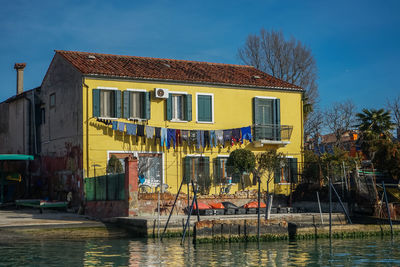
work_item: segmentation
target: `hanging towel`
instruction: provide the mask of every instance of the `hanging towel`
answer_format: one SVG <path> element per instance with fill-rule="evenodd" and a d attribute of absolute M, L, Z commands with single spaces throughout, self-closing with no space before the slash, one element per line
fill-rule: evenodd
<path fill-rule="evenodd" d="M 241 129 L 239 128 L 235 128 L 237 129 L 232 129 L 232 137 L 231 141 L 232 140 L 231 144 L 234 145 L 235 142 L 241 142 Z"/>
<path fill-rule="evenodd" d="M 181 130 L 177 129 L 176 132 L 176 144 L 179 145 L 181 144 Z"/>
<path fill-rule="evenodd" d="M 166 145 L 168 150 L 169 149 L 171 145 L 171 142 L 173 142 L 173 146 L 175 150 L 176 140 L 176 130 L 174 129 L 168 129 L 167 132 L 167 140 Z"/>
<path fill-rule="evenodd" d="M 154 133 L 155 131 L 154 145 L 158 144 L 157 143 L 157 139 L 161 139 L 161 129 L 160 127 L 156 127 Z M 161 141 L 160 142 L 161 144 Z"/>
<path fill-rule="evenodd" d="M 189 140 L 189 144 L 188 145 L 190 146 L 196 144 L 197 140 L 197 131 L 195 130 L 190 130 Z"/>
<path fill-rule="evenodd" d="M 241 142 L 243 143 L 243 139 L 244 141 L 245 139 L 250 141 L 251 143 L 252 141 L 251 127 L 249 126 L 246 127 L 242 127 L 241 130 L 242 138 Z"/>
<path fill-rule="evenodd" d="M 210 132 L 208 131 L 204 131 L 204 143 L 203 147 L 207 146 L 210 147 Z"/>
<path fill-rule="evenodd" d="M 210 136 L 209 143 L 210 147 L 216 147 L 217 145 L 217 140 L 216 135 L 214 130 L 211 130 L 210 132 Z"/>
<path fill-rule="evenodd" d="M 118 125 L 118 131 L 119 131 L 123 132 L 125 129 L 125 123 L 119 122 Z"/>
<path fill-rule="evenodd" d="M 216 129 L 215 134 L 217 141 L 220 145 L 224 145 L 223 138 L 223 130 L 217 130 Z"/>
<path fill-rule="evenodd" d="M 186 141 L 189 146 L 189 131 L 187 130 L 181 130 L 181 138 L 182 142 L 185 141 Z"/>
<path fill-rule="evenodd" d="M 145 128 L 144 125 L 137 125 L 137 131 L 136 142 L 138 142 L 138 138 L 139 136 L 143 137 L 145 136 L 144 132 Z M 145 139 L 144 142 L 145 144 Z"/>
<path fill-rule="evenodd" d="M 114 130 L 118 130 L 118 121 L 113 121 L 112 124 L 112 129 Z"/>
<path fill-rule="evenodd" d="M 164 145 L 167 145 L 167 129 L 165 128 L 161 128 L 161 139 L 160 143 L 161 147 L 164 147 Z"/>
<path fill-rule="evenodd" d="M 150 126 L 146 126 L 146 136 L 148 139 L 152 139 L 154 136 L 154 127 Z"/>
<path fill-rule="evenodd" d="M 126 126 L 126 131 L 128 135 L 136 135 L 137 125 L 135 124 L 127 123 Z"/>
<path fill-rule="evenodd" d="M 225 147 L 225 143 L 227 142 L 231 143 L 232 135 L 232 130 L 223 130 L 223 147 Z"/>

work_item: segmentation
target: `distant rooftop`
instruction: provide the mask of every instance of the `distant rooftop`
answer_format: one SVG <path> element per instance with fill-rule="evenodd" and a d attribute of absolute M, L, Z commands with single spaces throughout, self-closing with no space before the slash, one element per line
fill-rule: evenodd
<path fill-rule="evenodd" d="M 226 85 L 246 86 L 253 87 L 281 89 L 303 91 L 301 87 L 295 85 L 278 79 L 251 66 L 215 63 L 168 59 L 164 59 L 145 57 L 128 56 L 81 52 L 56 50 L 56 53 L 62 56 L 74 66 L 83 74 L 97 76 L 109 76 L 139 79 L 159 80 L 185 82 Z"/>

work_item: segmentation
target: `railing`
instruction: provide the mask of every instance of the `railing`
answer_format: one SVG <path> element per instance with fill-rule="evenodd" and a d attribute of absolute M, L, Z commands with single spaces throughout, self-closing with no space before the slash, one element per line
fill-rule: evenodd
<path fill-rule="evenodd" d="M 125 176 L 122 172 L 121 174 L 112 174 L 84 179 L 85 185 L 86 201 L 96 201 L 119 200 L 125 200 Z"/>
<path fill-rule="evenodd" d="M 293 130 L 293 126 L 287 125 L 267 124 L 265 125 L 253 125 L 253 129 L 254 139 L 255 141 L 262 140 L 283 141 L 289 141 Z"/>

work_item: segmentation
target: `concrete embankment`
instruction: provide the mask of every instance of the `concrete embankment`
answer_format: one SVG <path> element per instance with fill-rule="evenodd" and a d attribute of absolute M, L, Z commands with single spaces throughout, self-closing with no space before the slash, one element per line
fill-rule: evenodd
<path fill-rule="evenodd" d="M 126 230 L 118 228 L 112 225 L 97 221 L 91 220 L 90 218 L 72 213 L 60 212 L 50 210 L 46 210 L 42 215 L 37 209 L 25 209 L 21 210 L 0 210 L 0 240 L 39 239 L 71 239 L 94 238 L 124 237 L 129 234 Z"/>

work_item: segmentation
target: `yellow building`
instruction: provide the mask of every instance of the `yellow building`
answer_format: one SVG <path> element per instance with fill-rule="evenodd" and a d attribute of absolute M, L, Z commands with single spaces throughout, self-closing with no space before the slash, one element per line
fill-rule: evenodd
<path fill-rule="evenodd" d="M 78 164 L 82 170 L 82 179 L 105 174 L 108 161 L 113 154 L 120 160 L 131 154 L 139 158 L 139 173 L 152 191 L 161 182 L 168 185 L 168 192 L 176 193 L 183 179 L 197 178 L 200 184 L 210 184 L 209 193 L 219 193 L 230 181 L 231 174 L 226 166 L 228 154 L 237 148 L 245 148 L 257 153 L 274 148 L 288 156 L 288 166 L 277 172 L 271 188 L 285 194 L 289 184 L 297 179 L 297 163 L 302 161 L 303 120 L 302 113 L 302 89 L 273 77 L 250 66 L 234 65 L 178 60 L 137 57 L 66 51 L 57 51 L 41 87 L 42 98 L 48 100 L 43 105 L 47 120 L 41 127 L 41 150 L 44 155 L 58 154 L 60 150 L 65 151 L 65 144 L 69 143 L 81 153 Z M 243 188 L 250 189 L 255 188 L 250 177 L 240 180 L 233 174 L 231 193 Z M 262 187 L 266 191 L 266 180 L 263 176 Z M 170 144 L 169 149 L 165 144 L 165 134 Z"/>

